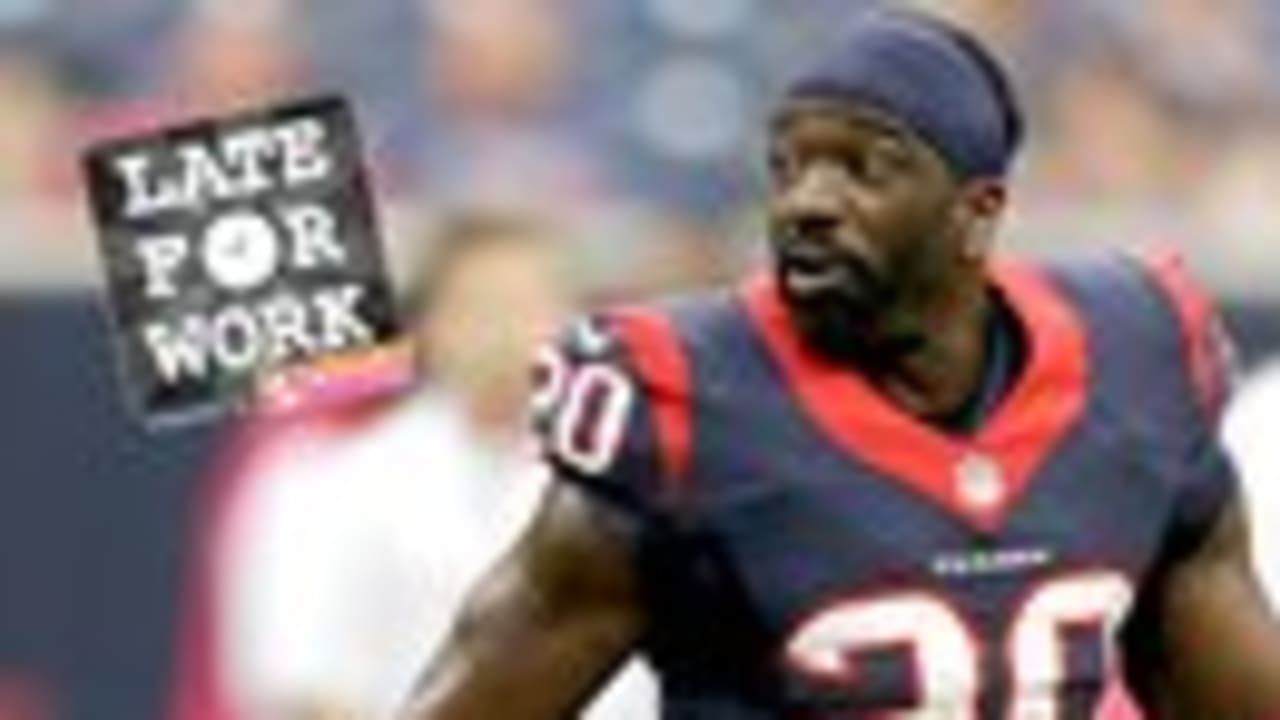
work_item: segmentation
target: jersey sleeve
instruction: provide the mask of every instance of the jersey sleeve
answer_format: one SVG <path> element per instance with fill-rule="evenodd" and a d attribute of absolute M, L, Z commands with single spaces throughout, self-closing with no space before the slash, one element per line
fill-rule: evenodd
<path fill-rule="evenodd" d="M 581 487 L 592 496 L 635 515 L 650 516 L 667 510 L 687 456 L 688 437 L 687 406 L 688 396 L 680 346 L 668 323 L 655 312 L 622 310 L 582 318 L 563 331 L 557 340 L 538 351 L 530 415 L 543 458 L 552 466 L 555 479 Z"/>
<path fill-rule="evenodd" d="M 1172 433 L 1174 461 L 1181 472 L 1173 535 L 1175 552 L 1184 553 L 1194 550 L 1214 527 L 1222 509 L 1240 495 L 1240 485 L 1237 472 L 1223 442 L 1220 427 L 1238 377 L 1233 346 L 1226 328 L 1213 302 L 1188 271 L 1180 256 L 1172 252 L 1156 252 L 1142 256 L 1141 261 L 1152 284 L 1157 288 L 1175 328 L 1168 358 L 1179 370 L 1179 381 L 1176 391 L 1187 397 L 1186 408 Z"/>
<path fill-rule="evenodd" d="M 1141 257 L 1147 272 L 1162 294 L 1179 327 L 1180 355 L 1184 372 L 1196 402 L 1207 423 L 1215 427 L 1220 423 L 1239 376 L 1234 346 L 1221 316 L 1212 300 L 1187 269 L 1180 255 L 1171 251 L 1149 253 Z"/>

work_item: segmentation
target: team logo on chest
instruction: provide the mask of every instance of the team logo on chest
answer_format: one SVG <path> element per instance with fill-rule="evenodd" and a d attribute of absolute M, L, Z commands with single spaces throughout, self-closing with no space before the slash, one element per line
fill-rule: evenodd
<path fill-rule="evenodd" d="M 970 451 L 956 464 L 953 473 L 956 495 L 964 505 L 976 511 L 987 512 L 999 507 L 1005 502 L 1008 496 L 1008 485 L 1000 466 L 993 458 L 980 452 Z"/>

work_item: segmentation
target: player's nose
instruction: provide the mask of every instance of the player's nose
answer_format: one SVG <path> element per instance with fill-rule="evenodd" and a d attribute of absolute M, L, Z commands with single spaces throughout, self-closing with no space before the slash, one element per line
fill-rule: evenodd
<path fill-rule="evenodd" d="M 839 227 L 839 220 L 835 216 L 821 213 L 801 213 L 789 216 L 783 220 L 782 227 L 785 238 L 791 241 L 790 245 L 802 245 L 825 251 L 830 250 L 826 245 L 834 241 Z"/>
<path fill-rule="evenodd" d="M 778 217 L 790 234 L 820 238 L 837 230 L 843 213 L 843 205 L 839 174 L 825 164 L 817 164 L 801 174 L 779 198 Z"/>

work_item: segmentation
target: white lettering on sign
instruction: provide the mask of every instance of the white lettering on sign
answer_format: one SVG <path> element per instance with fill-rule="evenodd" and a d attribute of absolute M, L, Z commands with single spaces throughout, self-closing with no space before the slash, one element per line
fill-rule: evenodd
<path fill-rule="evenodd" d="M 172 147 L 159 143 L 114 158 L 114 168 L 126 188 L 125 216 L 138 218 L 166 211 L 190 209 L 212 200 L 229 200 L 249 197 L 267 190 L 292 187 L 323 180 L 333 171 L 334 163 L 326 147 L 325 125 L 313 118 L 302 118 L 271 126 L 251 127 L 227 134 L 213 142 L 185 141 Z"/>
<path fill-rule="evenodd" d="M 211 314 L 188 314 L 173 320 L 151 322 L 143 327 L 142 337 L 161 377 L 170 384 L 189 379 L 203 379 L 216 367 L 236 371 L 267 365 L 274 365 L 293 358 L 363 346 L 375 338 L 374 330 L 359 316 L 358 307 L 364 296 L 364 289 L 356 284 L 324 288 L 309 295 L 282 293 L 261 302 L 232 305 Z"/>
<path fill-rule="evenodd" d="M 284 266 L 300 270 L 342 266 L 348 261 L 348 251 L 337 238 L 338 222 L 330 209 L 320 205 L 303 204 L 278 208 L 274 217 L 247 210 L 224 213 L 211 220 L 195 239 L 197 247 L 193 253 L 191 238 L 173 233 L 142 237 L 135 241 L 134 250 L 141 265 L 145 296 L 154 300 L 174 297 L 178 293 L 177 274 L 194 255 L 203 274 L 221 289 L 236 292 L 245 292 L 262 286 L 278 274 Z"/>

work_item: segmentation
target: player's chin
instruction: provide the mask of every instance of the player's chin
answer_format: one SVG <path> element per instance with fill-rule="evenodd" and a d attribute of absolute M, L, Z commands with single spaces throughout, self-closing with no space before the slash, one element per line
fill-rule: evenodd
<path fill-rule="evenodd" d="M 839 315 L 851 320 L 870 319 L 880 307 L 883 294 L 879 290 L 879 284 L 869 270 L 852 262 L 829 262 L 818 265 L 787 262 L 783 260 L 777 264 L 775 272 L 781 295 L 788 306 L 797 314 L 825 317 Z"/>
<path fill-rule="evenodd" d="M 846 287 L 817 290 L 794 287 L 789 288 L 784 282 L 782 289 L 784 304 L 801 338 L 811 350 L 832 360 L 843 362 L 857 359 L 866 352 L 870 330 L 874 327 L 881 308 L 874 294 L 868 291 Z"/>

